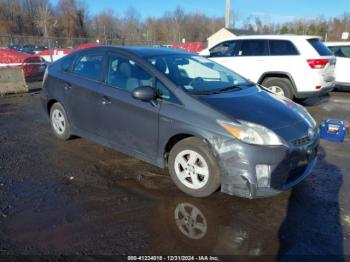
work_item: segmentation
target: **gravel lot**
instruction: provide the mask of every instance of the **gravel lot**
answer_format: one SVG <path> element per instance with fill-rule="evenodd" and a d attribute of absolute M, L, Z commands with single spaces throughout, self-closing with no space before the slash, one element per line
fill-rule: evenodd
<path fill-rule="evenodd" d="M 153 255 L 157 254 L 170 255 L 262 255 L 283 256 L 289 254 L 334 255 L 350 255 L 350 141 L 339 143 L 322 142 L 319 154 L 319 161 L 313 174 L 291 191 L 269 199 L 250 200 L 227 196 L 219 192 L 206 199 L 196 199 L 188 197 L 177 190 L 165 171 L 83 139 L 76 139 L 66 142 L 58 141 L 52 134 L 46 118 L 41 109 L 39 93 L 33 93 L 0 98 L 0 257 L 9 258 L 16 254 L 27 255 Z M 319 99 L 309 99 L 304 104 L 318 121 L 330 117 L 350 120 L 350 91 L 344 90 Z M 205 227 L 191 233 L 193 238 L 176 224 L 175 215 L 184 208 L 188 212 L 197 212 Z M 40 83 L 32 83 L 32 90 L 40 87 Z M 333 260 L 342 259 L 335 256 Z"/>

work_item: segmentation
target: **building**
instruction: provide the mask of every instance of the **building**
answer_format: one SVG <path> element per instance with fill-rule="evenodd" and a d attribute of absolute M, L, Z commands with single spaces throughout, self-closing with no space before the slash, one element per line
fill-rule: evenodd
<path fill-rule="evenodd" d="M 225 40 L 227 40 L 235 38 L 236 36 L 245 35 L 251 35 L 256 34 L 255 32 L 247 30 L 241 29 L 237 29 L 223 28 L 221 29 L 209 37 L 207 38 L 208 46 L 208 47 L 213 46 L 216 44 Z"/>

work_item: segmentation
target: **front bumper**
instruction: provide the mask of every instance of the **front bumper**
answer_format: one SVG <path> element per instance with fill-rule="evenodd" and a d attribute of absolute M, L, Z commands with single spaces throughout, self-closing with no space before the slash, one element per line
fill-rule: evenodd
<path fill-rule="evenodd" d="M 305 145 L 297 146 L 292 145 L 286 146 L 276 146 L 272 147 L 248 145 L 235 140 L 227 143 L 218 151 L 218 155 L 221 172 L 221 191 L 228 194 L 252 199 L 256 198 L 272 196 L 289 189 L 300 182 L 311 173 L 317 161 L 317 152 L 319 144 L 319 137 L 317 136 L 312 141 Z M 271 170 L 269 182 L 267 186 L 260 186 L 256 172 L 256 165 L 269 165 Z"/>

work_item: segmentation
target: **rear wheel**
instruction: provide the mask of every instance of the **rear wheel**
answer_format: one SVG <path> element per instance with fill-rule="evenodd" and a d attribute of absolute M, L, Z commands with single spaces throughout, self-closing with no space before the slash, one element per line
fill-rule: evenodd
<path fill-rule="evenodd" d="M 267 78 L 263 81 L 262 85 L 272 92 L 282 96 L 284 96 L 290 99 L 294 98 L 293 97 L 292 87 L 293 88 L 291 81 L 290 83 L 290 80 L 283 78 Z"/>
<path fill-rule="evenodd" d="M 70 126 L 68 120 L 66 113 L 63 107 L 60 103 L 56 103 L 51 107 L 50 112 L 50 119 L 51 127 L 56 137 L 62 140 L 67 140 L 71 138 Z"/>
<path fill-rule="evenodd" d="M 193 137 L 187 138 L 177 143 L 170 152 L 168 162 L 169 172 L 174 182 L 180 190 L 189 195 L 197 197 L 206 197 L 210 195 L 218 189 L 220 185 L 220 171 L 216 161 L 210 150 L 209 146 L 200 139 Z"/>

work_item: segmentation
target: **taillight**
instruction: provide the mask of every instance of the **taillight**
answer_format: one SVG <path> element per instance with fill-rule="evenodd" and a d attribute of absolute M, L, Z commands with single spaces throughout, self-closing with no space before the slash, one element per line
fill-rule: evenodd
<path fill-rule="evenodd" d="M 321 69 L 325 68 L 325 67 L 329 62 L 329 60 L 327 59 L 308 59 L 307 62 L 312 69 Z"/>

